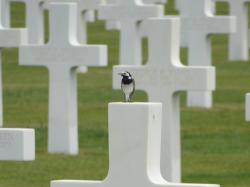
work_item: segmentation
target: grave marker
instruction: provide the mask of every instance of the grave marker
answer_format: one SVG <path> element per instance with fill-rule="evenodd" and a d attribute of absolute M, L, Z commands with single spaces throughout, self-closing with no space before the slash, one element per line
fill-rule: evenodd
<path fill-rule="evenodd" d="M 141 62 L 141 38 L 139 28 L 140 22 L 150 17 L 155 17 L 162 16 L 163 12 L 163 7 L 160 5 L 144 4 L 139 0 L 117 0 L 115 4 L 101 5 L 98 11 L 99 18 L 108 21 L 118 21 L 121 27 L 120 30 L 120 57 L 119 64 L 123 65 L 127 64 L 132 65 L 139 65 Z"/>
<path fill-rule="evenodd" d="M 87 44 L 87 23 L 89 22 L 93 22 L 95 19 L 95 11 L 98 7 L 101 1 L 101 0 L 58 0 L 46 0 L 45 7 L 47 10 L 48 8 L 49 3 L 54 2 L 60 2 L 77 3 L 77 38 L 79 43 L 82 44 Z M 77 68 L 77 72 L 81 73 L 85 73 L 89 70 L 88 69 L 86 66 L 82 66 Z"/>
<path fill-rule="evenodd" d="M 109 106 L 109 153 L 109 172 L 107 178 L 103 181 L 75 180 L 67 180 L 51 181 L 51 187 L 127 187 L 219 187 L 219 185 L 199 184 L 187 184 L 169 183 L 163 179 L 160 173 L 160 166 L 161 122 L 161 105 L 156 103 L 134 103 L 130 104 L 120 103 L 111 103 Z"/>
<path fill-rule="evenodd" d="M 5 128 L 1 128 L 0 131 L 0 161 L 26 161 L 35 160 L 35 133 L 33 129 L 27 129 Z"/>
<path fill-rule="evenodd" d="M 181 26 L 182 30 L 181 37 L 182 45 L 188 47 L 188 64 L 195 66 L 212 66 L 211 51 L 211 43 L 210 38 L 211 34 L 232 33 L 235 29 L 235 21 L 234 17 L 230 16 L 214 16 L 212 7 L 214 2 L 210 0 L 177 0 L 177 7 L 180 12 L 182 25 Z M 188 92 L 188 96 L 187 101 L 188 106 L 196 106 L 210 108 L 212 107 L 212 91 L 198 92 L 194 92 Z"/>
<path fill-rule="evenodd" d="M 215 72 L 213 67 L 189 67 L 182 65 L 179 59 L 179 37 L 180 23 L 178 18 L 171 17 L 173 18 L 161 18 L 149 19 L 141 24 L 147 32 L 149 57 L 148 55 L 148 63 L 143 66 L 114 66 L 113 71 L 113 89 L 120 89 L 120 78 L 118 74 L 119 72 L 128 71 L 131 73 L 136 83 L 136 89 L 145 91 L 148 94 L 149 102 L 159 102 L 163 103 L 163 119 L 162 138 L 161 161 L 161 172 L 163 176 L 167 181 L 176 182 L 181 182 L 181 164 L 180 141 L 180 118 L 179 97 L 178 92 L 183 91 L 206 90 L 213 90 L 215 86 Z"/>
<path fill-rule="evenodd" d="M 77 14 L 77 8 L 76 4 L 70 3 L 51 3 L 49 8 L 50 12 L 50 41 L 45 45 L 28 45 L 20 47 L 19 57 L 21 65 L 34 66 L 44 66 L 48 68 L 49 72 L 49 151 L 51 153 L 78 154 L 77 110 L 77 94 L 76 69 L 79 66 L 106 66 L 107 62 L 107 50 L 105 46 L 97 45 L 82 45 L 77 42 L 77 30 L 76 32 L 77 24 L 76 20 Z"/>
<path fill-rule="evenodd" d="M 236 17 L 236 31 L 235 33 L 231 33 L 229 39 L 229 59 L 233 61 L 239 60 L 248 61 L 249 57 L 249 52 L 248 54 L 249 46 L 250 46 L 248 42 L 249 38 L 248 19 L 248 3 L 250 3 L 250 0 L 217 0 L 215 1 L 222 2 L 227 2 L 229 3 L 230 15 Z"/>

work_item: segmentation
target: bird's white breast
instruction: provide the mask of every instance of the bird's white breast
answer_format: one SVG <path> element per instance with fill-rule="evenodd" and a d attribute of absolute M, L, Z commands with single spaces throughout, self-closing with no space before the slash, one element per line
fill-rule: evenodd
<path fill-rule="evenodd" d="M 134 88 L 133 89 L 133 84 L 132 83 L 130 84 L 122 84 L 122 90 L 126 95 L 132 93 Z"/>

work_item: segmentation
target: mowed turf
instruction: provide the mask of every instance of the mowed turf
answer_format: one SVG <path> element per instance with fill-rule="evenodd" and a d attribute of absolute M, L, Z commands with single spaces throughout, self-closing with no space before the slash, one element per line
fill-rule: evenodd
<path fill-rule="evenodd" d="M 80 152 L 79 156 L 49 155 L 47 151 L 48 92 L 48 73 L 45 68 L 18 66 L 18 49 L 3 50 L 4 113 L 4 127 L 27 127 L 36 129 L 36 160 L 32 162 L 0 162 L 0 187 L 49 187 L 50 180 L 59 179 L 70 179 L 101 180 L 106 177 L 108 170 L 108 140 L 107 107 L 109 102 L 122 101 L 121 92 L 112 90 L 111 82 L 112 66 L 118 63 L 118 41 L 119 33 L 106 31 L 102 22 L 89 23 L 89 42 L 93 44 L 109 44 L 109 66 L 105 68 L 90 68 L 88 74 L 78 74 L 78 99 Z M 182 153 L 183 181 L 197 183 L 218 183 L 225 187 L 250 187 L 250 123 L 244 122 L 244 103 L 245 93 L 250 92 L 250 62 L 229 62 L 227 49 L 228 39 L 226 35 L 217 35 L 212 37 L 213 51 L 213 64 L 216 68 L 217 74 L 217 89 L 214 95 L 214 106 L 211 110 L 195 108 L 186 108 L 185 103 L 185 94 L 181 93 L 181 104 Z M 24 6 L 20 4 L 13 4 L 12 9 L 13 26 L 19 27 L 24 25 Z M 139 101 L 147 101 L 147 95 L 143 92 L 137 91 L 134 100 Z M 228 6 L 224 4 L 218 4 L 218 14 L 226 14 Z M 169 4 L 165 10 L 169 13 L 175 14 L 173 0 L 169 0 Z M 183 49 L 181 60 L 186 63 L 187 50 Z M 144 56 L 144 62 L 147 58 L 145 49 Z"/>

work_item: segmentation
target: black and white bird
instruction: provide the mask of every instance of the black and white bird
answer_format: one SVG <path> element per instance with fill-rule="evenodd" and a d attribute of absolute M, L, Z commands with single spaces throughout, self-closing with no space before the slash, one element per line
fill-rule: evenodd
<path fill-rule="evenodd" d="M 122 76 L 121 84 L 121 88 L 124 94 L 125 102 L 132 102 L 132 97 L 134 93 L 135 89 L 135 83 L 134 79 L 133 79 L 131 74 L 127 71 L 123 72 L 118 74 Z"/>

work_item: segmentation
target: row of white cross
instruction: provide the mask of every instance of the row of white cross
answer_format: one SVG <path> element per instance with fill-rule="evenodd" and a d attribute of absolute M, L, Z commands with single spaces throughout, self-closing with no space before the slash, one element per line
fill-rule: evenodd
<path fill-rule="evenodd" d="M 230 33 L 236 35 L 243 26 L 247 23 L 236 22 L 235 18 L 230 16 L 215 16 L 214 1 L 210 0 L 176 0 L 177 7 L 180 12 L 180 20 L 176 17 L 164 17 L 164 8 L 161 4 L 167 3 L 163 0 L 152 1 L 126 0 L 106 1 L 99 5 L 100 1 L 88 0 L 74 0 L 77 4 L 69 3 L 54 3 L 61 0 L 1 0 L 0 44 L 1 48 L 19 47 L 19 64 L 30 66 L 46 66 L 49 71 L 49 152 L 55 153 L 78 154 L 78 148 L 76 74 L 77 67 L 82 66 L 86 73 L 88 66 L 107 66 L 107 50 L 105 46 L 97 45 L 87 45 L 86 23 L 94 19 L 94 10 L 98 10 L 98 18 L 106 21 L 108 29 L 120 29 L 120 53 L 119 66 L 114 67 L 113 74 L 113 88 L 120 89 L 120 79 L 117 75 L 118 72 L 126 70 L 131 72 L 136 81 L 136 88 L 147 92 L 150 102 L 161 102 L 163 110 L 161 148 L 161 171 L 155 170 L 145 181 L 145 176 L 141 176 L 139 185 L 143 185 L 146 180 L 145 186 L 153 186 L 157 185 L 168 186 L 165 181 L 180 182 L 181 177 L 180 128 L 179 91 L 188 91 L 188 106 L 195 106 L 212 107 L 212 96 L 211 91 L 215 89 L 215 71 L 213 67 L 204 67 L 211 66 L 211 48 L 209 35 L 219 33 Z M 121 153 L 116 149 L 111 148 L 111 161 L 116 169 L 112 175 L 112 180 L 108 179 L 104 182 L 91 183 L 79 182 L 53 182 L 52 187 L 79 186 L 91 186 L 101 185 L 106 186 L 115 185 L 114 180 L 120 183 L 126 179 L 125 175 L 130 170 L 118 171 L 124 166 L 117 163 L 132 162 L 132 157 L 145 156 L 149 154 L 146 150 L 122 160 L 112 156 Z M 27 12 L 26 21 L 27 29 L 10 29 L 10 1 L 25 2 Z M 44 36 L 43 13 L 44 9 L 49 9 L 50 33 L 49 43 L 44 44 Z M 201 67 L 183 66 L 179 59 L 180 39 L 182 45 L 189 48 L 189 55 L 188 64 Z M 148 41 L 148 63 L 142 67 L 141 53 L 141 37 L 146 37 Z M 110 144 L 115 144 L 114 148 L 120 146 L 116 133 L 111 133 Z M 123 130 L 118 136 L 136 141 L 135 137 L 125 137 Z M 243 15 L 241 10 L 239 14 L 236 10 L 232 14 L 239 18 Z M 146 173 L 146 163 L 137 170 Z M 246 1 L 239 1 L 240 6 L 245 7 Z M 237 48 L 239 44 L 233 44 L 233 36 L 230 43 Z M 144 138 L 142 146 L 147 146 L 147 142 Z M 172 184 L 169 186 L 186 186 L 178 184 Z M 232 0 L 232 11 L 236 1 Z M 121 130 L 126 125 L 116 119 L 122 125 Z M 163 175 L 164 179 L 160 179 L 159 171 Z M 238 51 L 232 50 L 231 56 L 237 56 L 232 54 Z M 137 184 L 136 180 L 130 180 L 134 182 L 133 187 Z M 127 187 L 131 183 L 121 184 Z M 65 0 L 65 2 L 72 2 L 73 0 Z M 182 30 L 180 34 L 180 22 Z M 122 116 L 118 112 L 117 116 Z M 147 118 L 147 114 L 142 118 Z"/>

